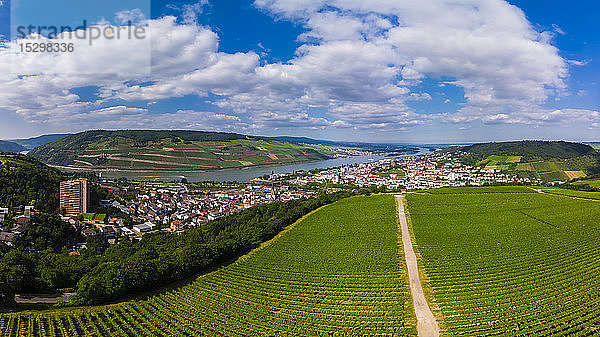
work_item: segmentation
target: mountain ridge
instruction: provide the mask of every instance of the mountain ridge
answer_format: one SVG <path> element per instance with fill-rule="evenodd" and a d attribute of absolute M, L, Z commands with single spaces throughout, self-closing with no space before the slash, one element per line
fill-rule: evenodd
<path fill-rule="evenodd" d="M 68 136 L 34 149 L 28 154 L 49 165 L 73 168 L 93 169 L 193 171 L 281 164 L 333 158 L 336 152 L 333 148 L 321 145 L 298 144 L 267 137 L 245 135 L 233 133 L 181 130 L 90 130 Z"/>
<path fill-rule="evenodd" d="M 45 134 L 35 137 L 26 138 L 20 139 L 8 139 L 8 141 L 18 144 L 25 148 L 27 150 L 31 150 L 39 146 L 41 146 L 56 140 L 58 140 L 70 135 L 71 134 Z"/>
<path fill-rule="evenodd" d="M 12 141 L 10 141 L 0 140 L 0 152 L 7 152 L 18 153 L 23 151 L 27 151 L 27 148 L 24 147 L 19 144 Z"/>

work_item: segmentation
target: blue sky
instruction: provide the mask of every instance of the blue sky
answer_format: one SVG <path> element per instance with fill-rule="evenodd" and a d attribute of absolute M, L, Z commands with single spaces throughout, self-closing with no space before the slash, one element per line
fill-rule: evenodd
<path fill-rule="evenodd" d="M 152 35 L 152 74 L 113 72 L 114 62 L 140 54 L 140 49 L 126 44 L 117 49 L 101 42 L 88 54 L 56 57 L 49 54 L 27 55 L 15 60 L 16 44 L 0 48 L 0 72 L 11 68 L 11 76 L 0 80 L 0 138 L 22 138 L 47 133 L 76 132 L 89 129 L 159 129 L 166 128 L 225 131 L 272 136 L 291 135 L 334 140 L 441 143 L 525 139 L 560 139 L 580 141 L 600 141 L 600 62 L 600 38 L 596 24 L 600 19 L 600 4 L 596 2 L 474 0 L 455 3 L 434 0 L 422 5 L 412 1 L 302 0 L 102 1 L 61 0 L 42 10 L 33 0 L 19 0 L 19 20 L 37 25 L 64 24 L 81 21 L 118 23 L 115 13 L 144 13 Z M 11 3 L 5 0 L 0 8 L 0 33 L 9 41 Z M 13 70 L 36 68 L 34 75 L 21 76 Z M 103 73 L 85 73 L 91 63 L 99 67 Z"/>

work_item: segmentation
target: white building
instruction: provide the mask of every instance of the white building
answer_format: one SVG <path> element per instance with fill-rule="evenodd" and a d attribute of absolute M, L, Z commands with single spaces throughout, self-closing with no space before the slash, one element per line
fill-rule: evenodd
<path fill-rule="evenodd" d="M 146 223 L 133 226 L 133 231 L 141 235 L 144 233 L 150 232 L 156 229 L 156 225 L 150 222 L 146 222 Z"/>

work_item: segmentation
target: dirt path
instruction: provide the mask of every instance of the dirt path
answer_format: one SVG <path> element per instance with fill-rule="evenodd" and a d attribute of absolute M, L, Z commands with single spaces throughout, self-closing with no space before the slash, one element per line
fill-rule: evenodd
<path fill-rule="evenodd" d="M 423 337 L 435 337 L 439 336 L 439 328 L 436 320 L 425 298 L 422 287 L 420 282 L 416 256 L 414 252 L 411 240 L 403 205 L 403 196 L 396 196 L 398 207 L 399 217 L 401 227 L 405 258 L 407 264 L 410 287 L 415 312 L 417 320 L 417 326 L 418 336 Z"/>
<path fill-rule="evenodd" d="M 531 187 L 528 187 L 538 193 L 547 195 L 563 197 L 572 199 L 577 200 L 583 200 L 596 202 L 600 202 L 600 199 L 595 199 L 591 198 L 581 197 L 574 196 L 561 194 L 549 193 L 544 190 Z M 549 189 L 552 190 L 557 190 L 555 189 Z M 583 191 L 581 192 L 585 192 L 587 191 Z"/>

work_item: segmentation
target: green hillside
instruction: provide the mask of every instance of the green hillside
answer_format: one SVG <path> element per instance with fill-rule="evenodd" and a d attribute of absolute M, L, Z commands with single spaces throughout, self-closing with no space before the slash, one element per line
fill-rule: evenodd
<path fill-rule="evenodd" d="M 600 322 L 600 262 L 597 245 L 600 240 L 600 228 L 597 224 L 600 213 L 600 201 L 573 199 L 575 193 L 579 198 L 583 192 L 570 193 L 566 196 L 543 194 L 524 188 L 496 188 L 454 189 L 449 193 L 422 193 L 408 195 L 407 199 L 416 243 L 419 249 L 424 269 L 433 290 L 433 297 L 441 309 L 450 336 L 597 336 Z"/>
<path fill-rule="evenodd" d="M 485 143 L 461 147 L 455 147 L 449 150 L 465 154 L 462 158 L 463 164 L 479 166 L 485 169 L 492 169 L 501 171 L 514 172 L 522 176 L 527 176 L 541 179 L 546 182 L 570 180 L 590 176 L 600 175 L 600 153 L 589 145 L 559 141 L 521 141 L 519 142 Z"/>
<path fill-rule="evenodd" d="M 0 152 L 12 152 L 16 153 L 27 150 L 26 148 L 14 142 L 0 140 Z"/>
<path fill-rule="evenodd" d="M 401 253 L 397 245 L 397 216 L 394 197 L 387 195 L 343 199 L 306 217 L 269 244 L 232 264 L 200 277 L 194 282 L 181 288 L 148 299 L 103 306 L 0 314 L 0 333 L 4 336 L 18 336 L 20 331 L 27 331 L 30 336 L 304 336 L 397 336 L 416 335 L 414 315 L 406 282 Z M 176 254 L 172 257 L 178 260 L 180 255 Z"/>
<path fill-rule="evenodd" d="M 261 137 L 247 136 L 238 134 L 194 131 L 154 131 L 132 130 L 110 131 L 96 130 L 74 134 L 34 149 L 28 154 L 50 165 L 92 169 L 153 170 L 183 171 L 202 170 L 281 164 L 331 158 L 335 153 L 330 147 L 319 145 L 303 145 Z"/>
<path fill-rule="evenodd" d="M 516 142 L 497 142 L 476 144 L 460 148 L 462 151 L 467 152 L 471 157 L 482 159 L 492 155 L 505 156 L 522 156 L 523 161 L 528 162 L 552 159 L 567 159 L 589 155 L 599 155 L 591 146 L 583 144 L 560 141 L 518 141 Z"/>
<path fill-rule="evenodd" d="M 60 182 L 63 178 L 61 173 L 57 170 L 49 167 L 28 156 L 11 153 L 0 153 L 0 207 L 9 207 L 11 210 L 17 207 L 28 205 L 33 205 L 39 211 L 51 213 L 57 210 L 59 203 L 59 186 Z"/>

